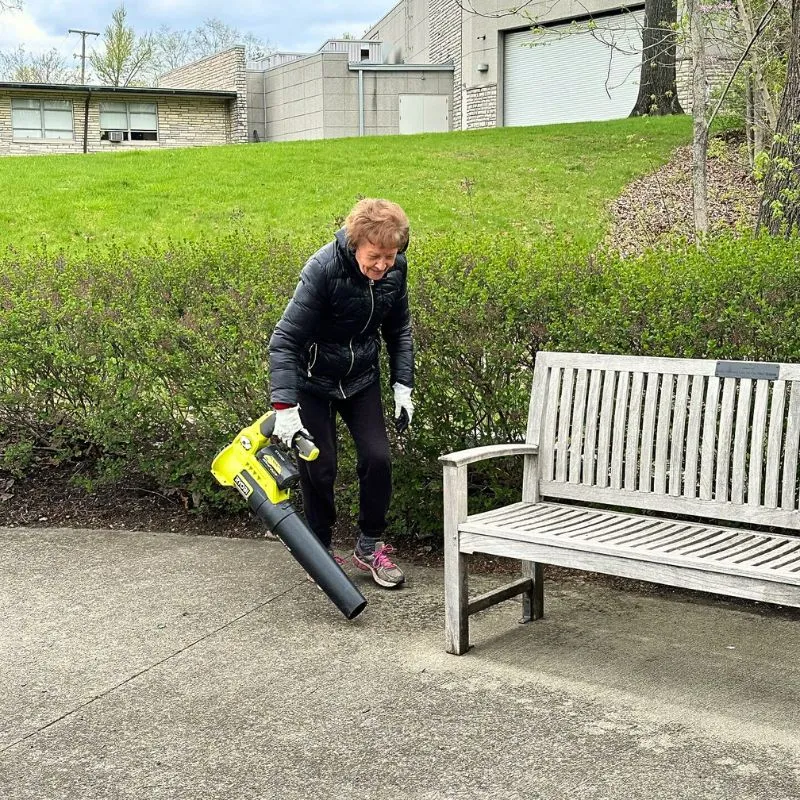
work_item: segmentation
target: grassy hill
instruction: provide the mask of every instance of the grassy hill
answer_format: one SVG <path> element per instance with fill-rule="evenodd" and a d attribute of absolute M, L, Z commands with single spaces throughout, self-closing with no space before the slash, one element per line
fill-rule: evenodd
<path fill-rule="evenodd" d="M 377 137 L 158 151 L 0 159 L 0 185 L 4 190 L 0 215 L 0 247 L 26 248 L 40 241 L 73 250 L 112 239 L 128 245 L 153 240 L 214 237 L 238 228 L 285 234 L 327 235 L 359 196 L 386 196 L 402 204 L 409 214 L 415 233 L 487 231 L 513 231 L 526 238 L 556 240 L 589 248 L 601 237 L 606 225 L 605 207 L 629 181 L 662 165 L 675 147 L 690 140 L 689 118 L 664 118 L 411 136 Z"/>

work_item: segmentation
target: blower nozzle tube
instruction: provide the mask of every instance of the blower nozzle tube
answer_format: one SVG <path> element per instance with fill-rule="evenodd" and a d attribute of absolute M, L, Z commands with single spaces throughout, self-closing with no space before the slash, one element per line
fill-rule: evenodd
<path fill-rule="evenodd" d="M 284 544 L 302 567 L 349 621 L 362 612 L 367 605 L 367 601 L 346 575 L 327 550 L 310 530 L 288 500 L 275 505 L 268 501 L 266 497 L 258 498 L 255 492 L 250 499 L 250 508 Z"/>

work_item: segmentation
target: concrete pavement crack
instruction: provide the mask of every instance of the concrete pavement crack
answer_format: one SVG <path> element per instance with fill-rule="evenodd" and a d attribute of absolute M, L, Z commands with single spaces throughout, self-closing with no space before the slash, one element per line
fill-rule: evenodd
<path fill-rule="evenodd" d="M 0 749 L 1 755 L 93 704 L 97 701 L 104 698 L 139 677 L 162 665 L 192 648 L 198 644 L 228 628 L 276 600 L 280 599 L 302 584 L 294 584 L 283 591 L 263 601 L 216 628 L 204 634 L 195 640 L 133 674 L 116 684 L 79 705 L 8 745 Z"/>

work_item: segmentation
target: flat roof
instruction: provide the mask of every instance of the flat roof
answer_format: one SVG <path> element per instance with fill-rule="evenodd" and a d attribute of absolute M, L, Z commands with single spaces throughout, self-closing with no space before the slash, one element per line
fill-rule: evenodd
<path fill-rule="evenodd" d="M 0 81 L 0 90 L 74 93 L 79 94 L 113 94 L 136 95 L 185 96 L 192 96 L 222 98 L 228 99 L 237 97 L 236 91 L 154 87 L 125 87 L 93 85 L 57 84 L 44 83 L 12 82 Z"/>
<path fill-rule="evenodd" d="M 367 62 L 348 62 L 348 69 L 352 71 L 367 71 L 388 72 L 411 71 L 454 71 L 454 66 L 452 63 L 448 64 L 413 64 L 409 63 L 387 64 L 379 64 Z"/>

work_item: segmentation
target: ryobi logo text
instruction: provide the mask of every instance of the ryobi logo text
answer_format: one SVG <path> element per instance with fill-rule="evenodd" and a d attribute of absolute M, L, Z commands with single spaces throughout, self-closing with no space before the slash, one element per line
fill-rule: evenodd
<path fill-rule="evenodd" d="M 234 484 L 239 492 L 245 499 L 249 497 L 253 490 L 251 486 L 239 475 L 235 475 L 233 479 Z"/>

